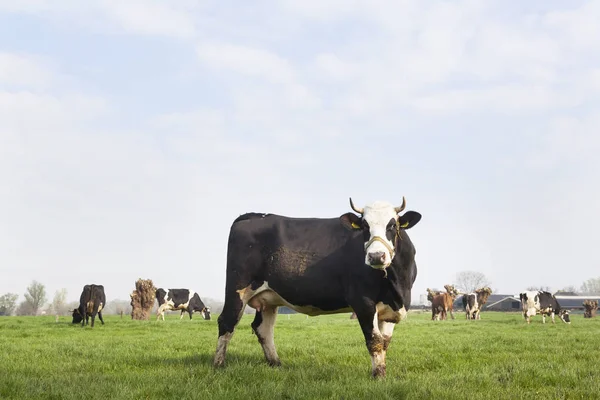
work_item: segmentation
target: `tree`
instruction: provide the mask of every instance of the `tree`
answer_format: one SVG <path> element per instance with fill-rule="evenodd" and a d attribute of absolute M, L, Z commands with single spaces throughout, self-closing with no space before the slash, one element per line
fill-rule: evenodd
<path fill-rule="evenodd" d="M 578 290 L 575 286 L 571 285 L 563 288 L 554 293 L 556 295 L 576 295 L 578 294 Z"/>
<path fill-rule="evenodd" d="M 470 293 L 474 291 L 479 288 L 480 288 L 492 285 L 489 280 L 483 273 L 475 271 L 461 271 L 456 276 L 456 283 L 453 285 L 457 288 L 463 293 Z"/>
<path fill-rule="evenodd" d="M 15 310 L 16 306 L 16 302 L 18 298 L 18 294 L 7 293 L 0 297 L 0 316 L 10 316 Z"/>
<path fill-rule="evenodd" d="M 34 280 L 27 289 L 27 292 L 24 294 L 25 298 L 25 303 L 27 303 L 29 310 L 32 313 L 28 315 L 36 315 L 40 309 L 46 302 L 46 291 L 44 285 Z"/>
<path fill-rule="evenodd" d="M 549 286 L 530 286 L 525 289 L 528 291 L 542 291 L 551 292 L 551 290 Z"/>
<path fill-rule="evenodd" d="M 600 277 L 596 278 L 593 278 L 589 279 L 582 284 L 581 289 L 582 294 L 591 295 L 600 295 Z"/>
<path fill-rule="evenodd" d="M 18 306 L 15 313 L 18 316 L 35 315 L 32 306 L 29 302 L 25 301 L 22 301 Z"/>
<path fill-rule="evenodd" d="M 67 293 L 67 289 L 63 288 L 63 289 L 56 291 L 51 306 L 51 310 L 53 314 L 59 315 L 63 315 L 67 313 L 66 301 Z"/>

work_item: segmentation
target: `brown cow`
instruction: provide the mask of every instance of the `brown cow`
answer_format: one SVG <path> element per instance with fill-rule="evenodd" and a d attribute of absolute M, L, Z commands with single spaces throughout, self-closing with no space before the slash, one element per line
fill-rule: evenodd
<path fill-rule="evenodd" d="M 455 319 L 453 312 L 453 304 L 458 292 L 453 285 L 445 285 L 446 293 L 436 293 L 427 288 L 428 294 L 428 300 L 431 295 L 432 309 L 432 320 L 447 320 L 447 312 L 449 311 L 452 319 Z"/>
<path fill-rule="evenodd" d="M 598 308 L 598 301 L 596 300 L 585 300 L 583 303 L 584 308 L 585 306 L 584 318 L 592 318 L 596 316 L 596 312 Z"/>

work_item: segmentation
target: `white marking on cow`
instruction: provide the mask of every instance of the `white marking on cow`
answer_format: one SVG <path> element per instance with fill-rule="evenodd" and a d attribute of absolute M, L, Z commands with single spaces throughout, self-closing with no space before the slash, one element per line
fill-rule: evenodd
<path fill-rule="evenodd" d="M 227 346 L 233 335 L 233 332 L 228 332 L 219 337 L 214 359 L 214 366 L 220 366 L 224 365 L 225 357 Z"/>
<path fill-rule="evenodd" d="M 536 291 L 527 291 L 523 293 L 527 296 L 527 298 L 524 304 L 522 304 L 523 315 L 529 325 L 531 317 L 536 315 L 537 311 L 540 307 L 538 292 Z M 536 302 L 536 296 L 538 296 L 538 300 Z M 545 322 L 545 318 L 543 318 L 543 322 Z"/>
<path fill-rule="evenodd" d="M 400 321 L 405 319 L 407 314 L 406 310 L 403 305 L 403 307 L 397 311 L 395 311 L 388 305 L 382 303 L 381 301 L 376 304 L 376 308 L 379 320 L 393 320 Z"/>
<path fill-rule="evenodd" d="M 267 307 L 274 307 L 285 306 L 296 311 L 296 312 L 312 316 L 349 312 L 353 311 L 350 307 L 334 310 L 323 310 L 313 306 L 302 306 L 291 304 L 271 288 L 269 286 L 268 282 L 266 281 L 258 288 L 253 290 L 250 286 L 237 291 L 244 305 L 241 312 L 242 314 L 246 304 L 256 310 L 261 311 Z"/>
<path fill-rule="evenodd" d="M 477 297 L 477 293 L 473 292 L 467 295 L 467 319 L 477 319 L 478 314 L 479 310 L 479 306 Z M 471 296 L 474 298 L 474 304 L 472 308 L 469 304 L 469 302 Z"/>
<path fill-rule="evenodd" d="M 180 320 L 183 318 L 183 313 L 187 309 L 192 298 L 196 293 L 190 290 L 188 294 L 188 299 L 186 303 L 183 303 L 175 307 L 175 303 L 172 299 L 168 300 L 169 291 L 168 290 L 164 297 L 164 302 L 159 308 L 157 312 L 157 321 L 161 315 L 164 322 L 164 312 L 167 311 L 182 310 Z"/>
<path fill-rule="evenodd" d="M 257 333 L 262 340 L 261 344 L 263 349 L 264 354 L 268 362 L 272 364 L 279 364 L 279 358 L 275 347 L 274 338 L 274 327 L 277 315 L 277 307 L 267 306 L 262 311 L 262 321 L 257 329 Z"/>
<path fill-rule="evenodd" d="M 383 345 L 381 345 L 381 349 L 371 352 L 372 371 L 373 373 L 381 366 L 385 367 L 385 360 L 386 352 L 383 348 Z M 384 339 L 381 331 L 379 327 L 380 325 L 379 316 L 377 310 L 374 315 L 373 324 L 373 329 L 372 336 L 375 341 L 383 341 Z"/>
<path fill-rule="evenodd" d="M 387 239 L 386 232 L 387 225 L 391 219 L 398 220 L 398 215 L 395 211 L 394 206 L 387 202 L 377 201 L 364 207 L 363 218 L 369 226 L 370 234 L 370 238 L 377 237 L 386 242 L 388 246 L 385 245 L 378 240 L 371 242 L 369 246 L 365 248 L 365 264 L 369 265 L 376 268 L 387 268 L 391 263 L 394 254 L 390 254 L 389 248 L 394 249 L 394 243 Z M 382 251 L 385 255 L 385 263 L 381 266 L 373 266 L 369 263 L 369 253 Z"/>

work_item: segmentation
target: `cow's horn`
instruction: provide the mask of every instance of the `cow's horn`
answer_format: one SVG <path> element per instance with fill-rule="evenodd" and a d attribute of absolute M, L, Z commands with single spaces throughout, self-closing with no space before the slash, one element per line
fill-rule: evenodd
<path fill-rule="evenodd" d="M 401 206 L 397 207 L 394 208 L 395 212 L 398 213 L 399 213 L 405 209 L 406 205 L 405 197 L 403 195 L 403 201 Z"/>
<path fill-rule="evenodd" d="M 364 210 L 364 208 L 359 208 L 355 207 L 355 206 L 351 198 L 351 196 L 349 199 L 351 207 L 354 211 L 360 214 L 363 214 Z"/>

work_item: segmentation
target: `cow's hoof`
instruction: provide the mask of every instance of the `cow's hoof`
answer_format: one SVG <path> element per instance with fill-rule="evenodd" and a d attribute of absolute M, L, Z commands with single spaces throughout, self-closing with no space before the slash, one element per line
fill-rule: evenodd
<path fill-rule="evenodd" d="M 385 365 L 381 365 L 377 367 L 372 371 L 372 377 L 375 379 L 384 378 L 386 375 L 386 367 Z"/>
<path fill-rule="evenodd" d="M 281 366 L 281 362 L 278 358 L 277 360 L 267 360 L 269 366 L 274 367 L 279 367 Z"/>

